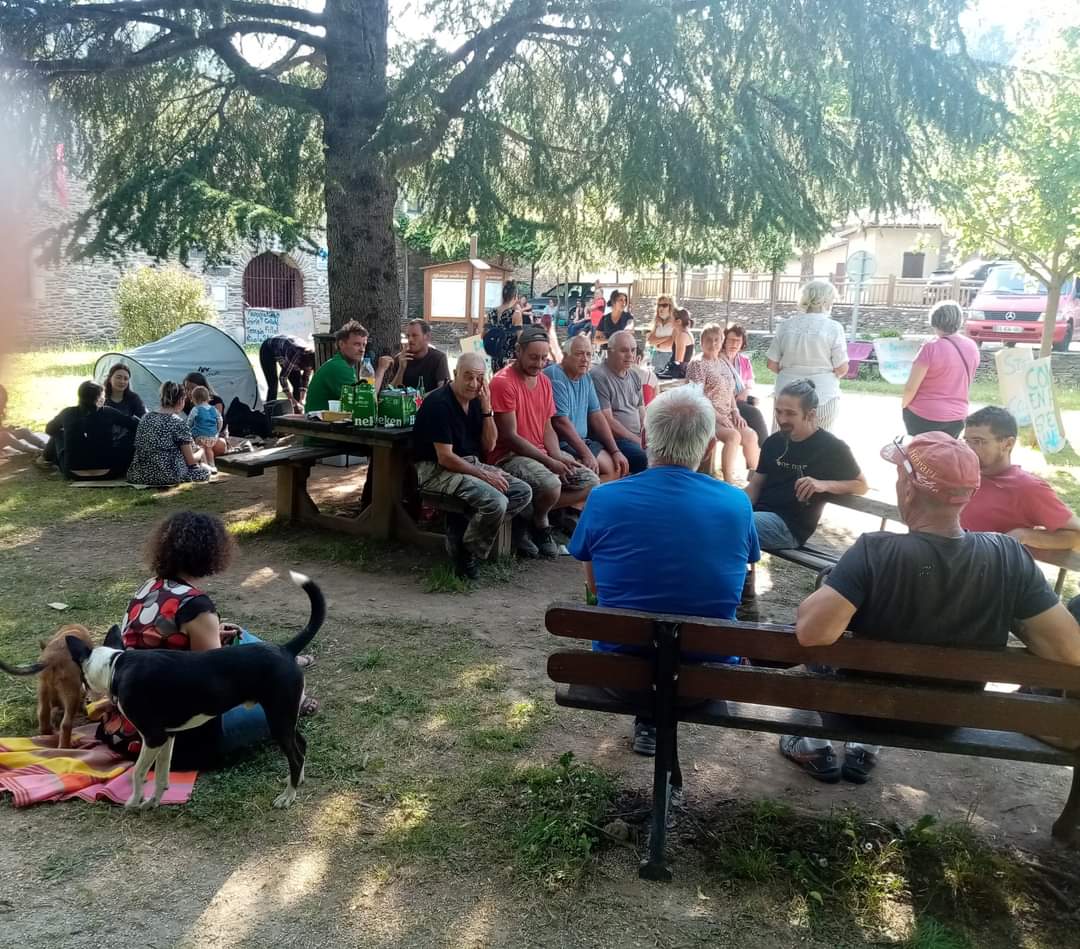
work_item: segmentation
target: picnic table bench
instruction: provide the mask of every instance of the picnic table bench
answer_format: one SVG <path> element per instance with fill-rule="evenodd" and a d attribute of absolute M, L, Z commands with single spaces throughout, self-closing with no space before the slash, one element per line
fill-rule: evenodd
<path fill-rule="evenodd" d="M 1051 735 L 1080 744 L 1080 668 L 1039 659 L 1020 646 L 997 650 L 964 649 L 857 639 L 848 634 L 831 647 L 800 647 L 792 628 L 556 603 L 546 613 L 546 628 L 555 636 L 637 647 L 638 654 L 561 650 L 548 656 L 548 675 L 557 685 L 556 702 L 561 706 L 620 715 L 646 715 L 655 722 L 657 737 L 648 855 L 639 868 L 641 878 L 671 880 L 665 849 L 671 791 L 682 787 L 677 736 L 679 722 L 870 743 L 942 753 L 1050 764 L 1073 768 L 1071 790 L 1051 833 L 1057 840 L 1080 845 L 1080 752 L 1058 748 L 1031 735 Z M 1070 690 L 1075 697 L 982 691 L 957 686 L 974 681 L 1009 683 L 1045 689 Z M 682 664 L 683 653 L 735 655 L 770 663 L 770 667 Z M 801 666 L 828 667 L 879 676 L 871 679 L 809 671 Z"/>

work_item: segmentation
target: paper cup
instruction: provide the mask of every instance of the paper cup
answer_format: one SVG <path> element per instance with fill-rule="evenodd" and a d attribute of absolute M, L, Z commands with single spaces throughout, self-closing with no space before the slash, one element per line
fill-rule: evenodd
<path fill-rule="evenodd" d="M 341 400 L 328 400 L 328 410 L 332 412 L 341 412 Z"/>

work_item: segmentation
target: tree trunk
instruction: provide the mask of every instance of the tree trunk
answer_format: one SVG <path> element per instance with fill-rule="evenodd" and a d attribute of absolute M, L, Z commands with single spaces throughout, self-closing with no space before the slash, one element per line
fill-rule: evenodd
<path fill-rule="evenodd" d="M 814 275 L 816 252 L 815 248 L 807 247 L 802 250 L 800 258 L 800 275 L 803 280 L 811 279 Z"/>
<path fill-rule="evenodd" d="M 1049 356 L 1051 352 L 1062 285 L 1067 276 L 1055 271 L 1048 287 L 1047 304 L 1043 319 L 1044 321 L 1043 332 L 1039 356 L 1041 358 Z"/>
<path fill-rule="evenodd" d="M 326 0 L 327 31 L 324 136 L 326 171 L 325 195 L 331 328 L 336 329 L 349 320 L 359 320 L 370 332 L 369 354 L 379 355 L 399 350 L 401 316 L 393 214 L 398 188 L 382 157 L 365 149 L 386 112 L 388 0 Z"/>

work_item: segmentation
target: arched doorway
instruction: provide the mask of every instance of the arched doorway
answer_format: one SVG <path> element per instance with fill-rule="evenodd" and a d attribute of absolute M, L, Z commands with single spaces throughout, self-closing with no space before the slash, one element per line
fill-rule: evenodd
<path fill-rule="evenodd" d="M 274 252 L 265 252 L 250 260 L 243 271 L 243 297 L 245 307 L 253 308 L 286 309 L 303 305 L 303 276 L 300 270 Z"/>

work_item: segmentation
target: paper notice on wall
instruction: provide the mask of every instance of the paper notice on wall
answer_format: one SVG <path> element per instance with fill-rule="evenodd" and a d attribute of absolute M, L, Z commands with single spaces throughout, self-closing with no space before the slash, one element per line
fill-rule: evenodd
<path fill-rule="evenodd" d="M 483 343 L 483 338 L 480 334 L 461 338 L 459 342 L 462 354 L 469 353 L 477 353 L 483 355 L 485 351 Z"/>
<path fill-rule="evenodd" d="M 1039 446 L 1045 455 L 1057 454 L 1066 447 L 1066 438 L 1059 409 L 1056 404 L 1050 356 L 1032 361 L 1025 375 L 1026 396 L 1032 424 Z"/>
<path fill-rule="evenodd" d="M 301 339 L 309 339 L 315 330 L 313 311 L 310 306 L 284 309 L 256 308 L 247 308 L 244 312 L 244 325 L 245 343 L 250 344 L 259 344 L 271 337 L 279 335 L 295 336 Z"/>
<path fill-rule="evenodd" d="M 995 364 L 997 372 L 1002 405 L 1012 413 L 1020 426 L 1026 426 L 1032 423 L 1027 391 L 1027 374 L 1033 363 L 1033 351 L 1027 347 L 1001 348 L 995 355 Z"/>
<path fill-rule="evenodd" d="M 874 341 L 874 347 L 878 363 L 878 370 L 883 379 L 890 383 L 900 385 L 906 384 L 910 375 L 914 359 L 923 345 L 923 341 L 894 338 L 881 338 Z"/>

